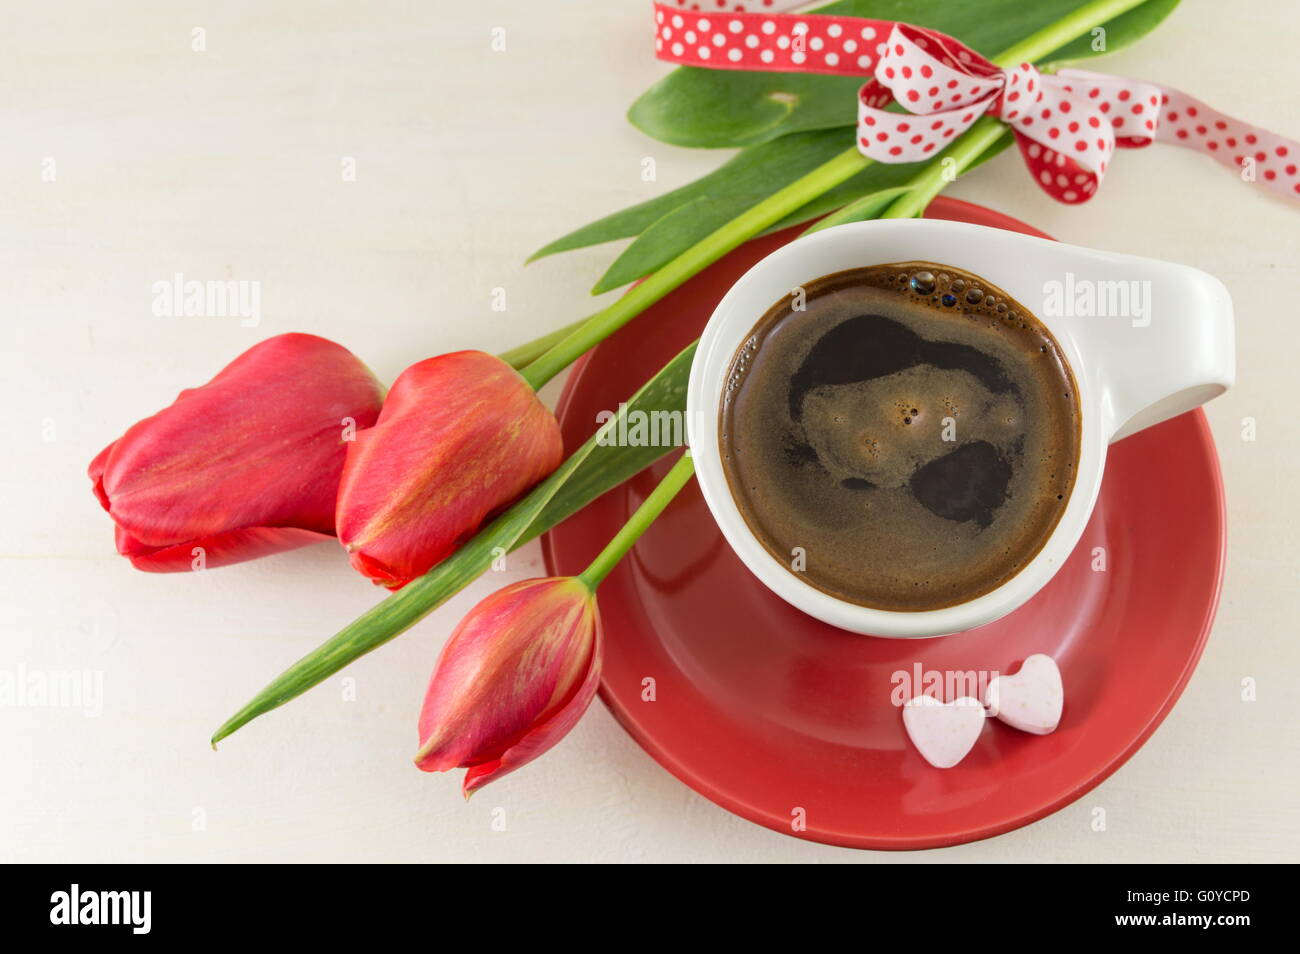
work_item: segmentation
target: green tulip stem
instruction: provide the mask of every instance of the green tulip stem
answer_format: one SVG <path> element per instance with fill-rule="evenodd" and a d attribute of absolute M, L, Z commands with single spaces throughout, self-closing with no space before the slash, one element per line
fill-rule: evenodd
<path fill-rule="evenodd" d="M 1092 0 L 1051 24 L 1025 38 L 991 59 L 994 64 L 1003 68 L 1011 68 L 1025 62 L 1031 63 L 1040 60 L 1093 29 L 1130 11 L 1148 0 Z"/>
<path fill-rule="evenodd" d="M 694 473 L 694 463 L 688 448 L 631 517 L 579 577 L 594 591 L 673 499 Z"/>
<path fill-rule="evenodd" d="M 865 168 L 872 162 L 853 147 L 764 199 L 670 261 L 609 306 L 587 318 L 560 339 L 520 370 L 535 390 L 638 314 L 730 251 Z M 1041 59 L 1092 29 L 1147 2 L 1143 0 L 1091 0 L 1058 21 L 1033 34 L 993 58 L 994 63 L 1005 68 Z M 988 117 L 988 123 L 981 120 L 944 152 L 948 156 L 958 156 L 959 169 L 968 166 L 1007 129 L 1000 123 Z M 934 161 L 921 175 L 921 185 L 914 197 L 902 196 L 886 215 L 893 217 L 918 214 L 946 183 L 942 162 Z"/>
<path fill-rule="evenodd" d="M 504 352 L 500 353 L 498 357 L 516 369 L 522 369 L 581 327 L 587 319 L 579 319 L 570 324 Z"/>

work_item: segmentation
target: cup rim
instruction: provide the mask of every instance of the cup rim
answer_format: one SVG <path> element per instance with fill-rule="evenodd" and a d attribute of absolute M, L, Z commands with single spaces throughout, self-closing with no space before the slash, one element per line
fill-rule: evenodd
<path fill-rule="evenodd" d="M 794 287 L 845 269 L 910 260 L 940 262 L 981 276 L 1019 301 L 1032 300 L 1036 290 L 1018 270 L 1015 250 L 1028 244 L 1051 247 L 1053 253 L 1068 256 L 1074 247 L 1022 234 L 945 220 L 901 219 L 848 223 L 802 236 L 766 256 L 740 277 L 720 300 L 701 336 L 688 382 L 687 419 L 689 442 L 702 495 L 730 548 L 769 589 L 803 612 L 850 632 L 893 638 L 923 638 L 957 633 L 989 623 L 1019 607 L 1050 580 L 1079 542 L 1098 496 L 1105 459 L 1107 413 L 1095 400 L 1094 372 L 1071 335 L 1040 316 L 1061 347 L 1075 379 L 1080 412 L 1080 449 L 1075 482 L 1062 514 L 1045 544 L 1021 570 L 991 591 L 954 606 L 922 611 L 884 610 L 860 605 L 829 595 L 801 579 L 769 553 L 746 523 L 732 496 L 722 466 L 718 438 L 719 404 L 732 356 L 768 309 Z"/>

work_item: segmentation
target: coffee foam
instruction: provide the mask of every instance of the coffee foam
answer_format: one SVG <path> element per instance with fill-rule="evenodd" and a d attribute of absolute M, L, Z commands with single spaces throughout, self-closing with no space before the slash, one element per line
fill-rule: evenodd
<path fill-rule="evenodd" d="M 948 266 L 911 262 L 835 273 L 803 287 L 804 311 L 793 310 L 798 298 L 782 299 L 761 319 L 733 359 L 720 413 L 722 463 L 738 507 L 758 539 L 783 565 L 802 564 L 801 578 L 838 598 L 886 610 L 925 610 L 962 603 L 997 587 L 1021 569 L 1041 547 L 1057 523 L 1073 486 L 1079 449 L 1079 413 L 1073 378 L 1053 336 L 1028 311 L 978 276 Z"/>

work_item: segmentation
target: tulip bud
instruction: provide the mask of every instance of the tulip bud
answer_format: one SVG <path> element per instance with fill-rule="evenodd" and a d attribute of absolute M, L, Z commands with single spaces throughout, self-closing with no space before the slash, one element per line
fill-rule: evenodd
<path fill-rule="evenodd" d="M 162 572 L 214 567 L 248 560 L 326 539 L 334 533 L 335 500 L 349 438 L 378 419 L 384 388 L 353 354 L 336 343 L 308 334 L 282 334 L 251 347 L 201 387 L 183 391 L 172 405 L 136 424 L 92 461 L 88 471 L 97 497 L 116 523 L 117 549 L 139 569 Z"/>
<path fill-rule="evenodd" d="M 337 532 L 356 570 L 380 584 L 397 589 L 428 571 L 477 530 L 481 523 L 558 467 L 564 450 L 558 423 L 521 375 L 499 358 L 479 351 L 462 351 L 430 358 L 406 369 L 394 383 L 375 427 L 362 434 L 348 449 L 337 505 Z"/>
<path fill-rule="evenodd" d="M 415 759 L 419 769 L 432 772 L 467 767 L 462 789 L 466 795 L 532 760 L 552 747 L 576 724 L 594 697 L 599 681 L 601 658 L 601 629 L 594 591 L 578 577 L 523 580 L 493 593 L 469 611 L 445 644 L 428 688 L 419 723 L 421 748 Z"/>

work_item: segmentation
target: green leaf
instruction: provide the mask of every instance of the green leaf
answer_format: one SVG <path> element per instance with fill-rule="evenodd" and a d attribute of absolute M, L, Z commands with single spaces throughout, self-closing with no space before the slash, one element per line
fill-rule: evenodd
<path fill-rule="evenodd" d="M 592 445 L 585 459 L 514 544 L 521 546 L 555 526 L 609 490 L 631 477 L 676 448 L 659 445 L 635 446 L 600 443 L 596 436 L 587 442 Z M 681 422 L 681 440 L 685 440 L 685 419 L 686 397 L 690 366 L 697 346 L 693 343 L 676 356 L 629 401 L 626 407 L 618 409 L 616 415 L 627 421 L 627 411 L 644 414 L 647 421 L 674 420 Z"/>
<path fill-rule="evenodd" d="M 652 272 L 729 221 L 754 202 L 750 200 L 722 199 L 701 196 L 674 210 L 650 226 L 618 257 L 593 288 L 591 294 L 597 295 L 630 283 Z"/>
<path fill-rule="evenodd" d="M 689 184 L 658 197 L 617 212 L 561 237 L 533 254 L 529 261 L 556 253 L 637 235 L 676 210 L 706 196 L 718 201 L 733 200 L 736 211 L 744 209 L 834 157 L 853 141 L 850 129 L 798 133 L 746 149 L 712 172 Z"/>
<path fill-rule="evenodd" d="M 510 549 L 532 539 L 673 448 L 669 447 L 626 447 L 601 443 L 602 437 L 616 431 L 630 412 L 684 411 L 687 380 L 695 348 L 694 343 L 678 354 L 553 474 L 434 569 L 387 598 L 285 671 L 218 729 L 211 740 L 215 744 L 255 718 L 295 698 L 361 656 L 373 650 L 405 631 L 490 567 L 499 547 Z"/>
<path fill-rule="evenodd" d="M 793 132 L 851 125 L 856 113 L 856 93 L 863 79 L 809 74 L 765 73 L 680 67 L 643 93 L 628 111 L 627 118 L 634 126 L 653 138 L 672 145 L 709 148 L 739 147 L 769 141 Z"/>
<path fill-rule="evenodd" d="M 809 74 L 770 73 L 679 67 L 644 93 L 629 110 L 628 119 L 646 134 L 669 144 L 697 147 L 738 147 L 771 140 L 792 132 L 852 125 L 856 120 L 856 91 L 863 79 Z M 820 13 L 898 20 L 937 29 L 957 38 L 986 56 L 993 56 L 1085 4 L 1085 0 L 982 0 L 973 3 L 950 0 L 844 0 L 816 9 Z M 1147 4 L 1107 22 L 1107 52 L 1131 44 L 1159 23 L 1176 4 L 1176 0 L 1150 0 Z M 1071 58 L 1093 57 L 1104 51 L 1092 51 L 1090 37 L 1084 37 L 1065 46 Z"/>

